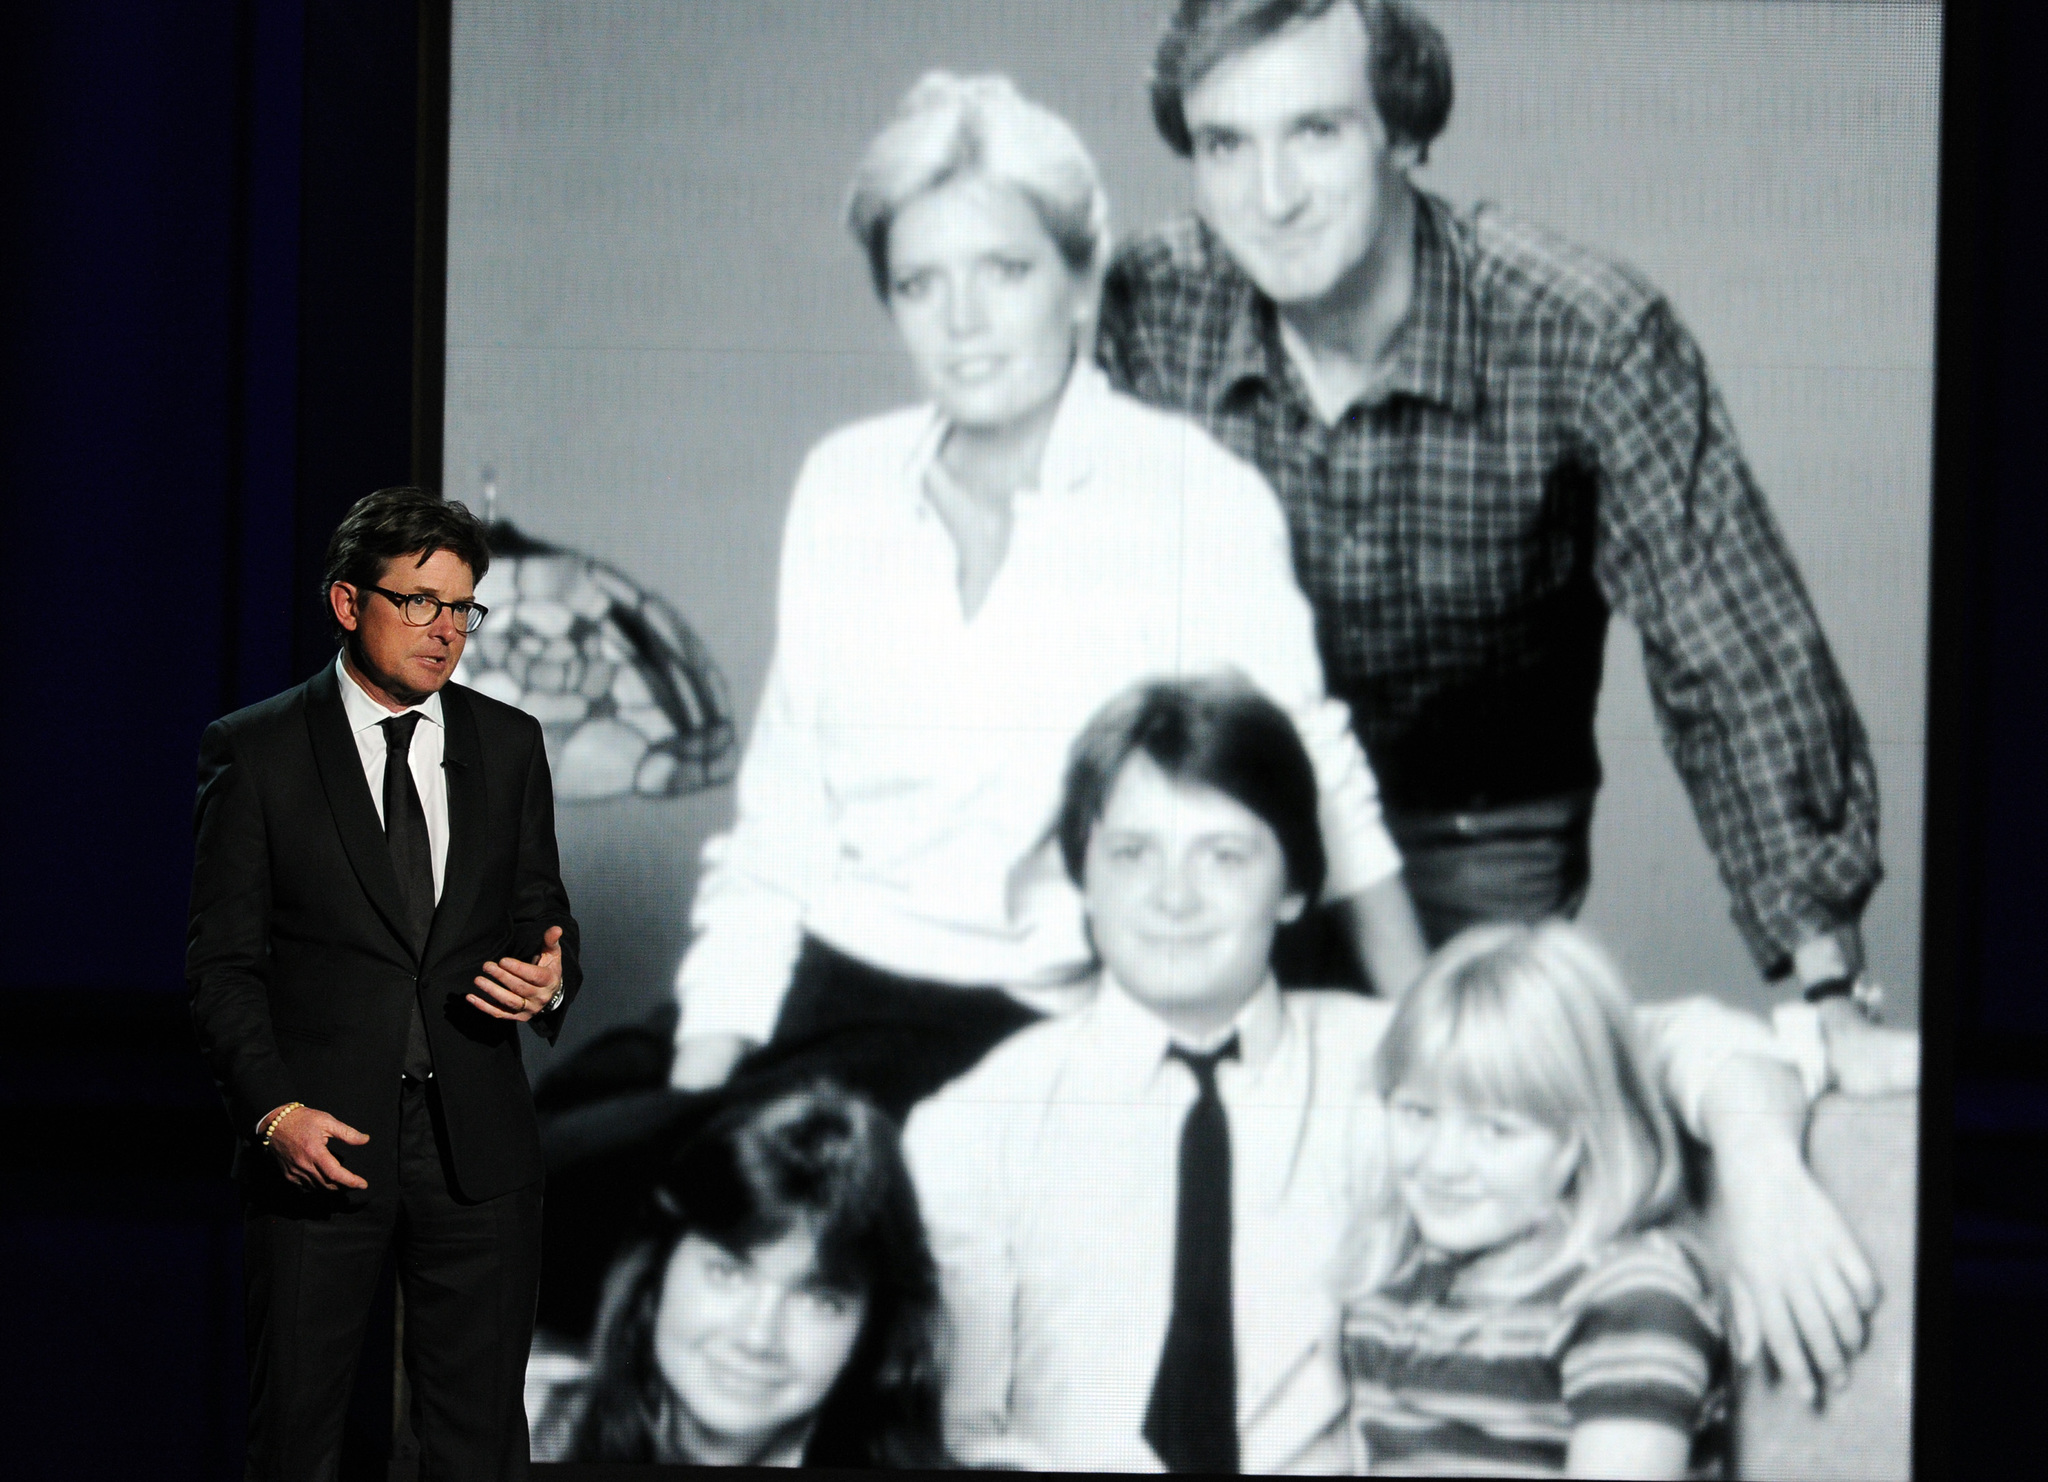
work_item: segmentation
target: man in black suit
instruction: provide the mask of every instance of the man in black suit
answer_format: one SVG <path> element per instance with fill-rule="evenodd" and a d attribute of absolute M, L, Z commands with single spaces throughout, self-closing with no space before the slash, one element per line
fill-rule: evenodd
<path fill-rule="evenodd" d="M 233 1115 L 246 1211 L 247 1320 L 251 1370 L 249 1477 L 294 1482 L 333 1477 L 356 1356 L 386 1251 L 395 1251 L 406 1312 L 404 1346 L 425 1478 L 525 1477 L 528 1443 L 521 1398 L 539 1268 L 542 1157 L 518 1036 L 525 1023 L 552 1041 L 578 985 L 577 931 L 559 875 L 550 777 L 539 726 L 529 715 L 448 681 L 481 609 L 473 594 L 490 560 L 481 523 L 463 507 L 406 488 L 367 496 L 346 515 L 328 547 L 323 586 L 342 643 L 337 662 L 304 684 L 210 725 L 201 745 L 187 973 L 200 1044 Z"/>

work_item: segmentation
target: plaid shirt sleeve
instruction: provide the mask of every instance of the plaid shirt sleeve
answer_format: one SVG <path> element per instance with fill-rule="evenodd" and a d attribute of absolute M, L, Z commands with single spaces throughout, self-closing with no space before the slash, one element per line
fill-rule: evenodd
<path fill-rule="evenodd" d="M 1733 898 L 1736 923 L 1765 971 L 1779 969 L 1802 941 L 1856 919 L 1880 877 L 1878 789 L 1867 739 L 1781 534 L 1741 455 L 1732 426 L 1697 346 L 1661 299 L 1614 333 L 1587 377 L 1579 421 L 1602 478 L 1596 577 L 1609 603 L 1637 627 L 1663 741 L 1690 794 L 1698 822 Z"/>

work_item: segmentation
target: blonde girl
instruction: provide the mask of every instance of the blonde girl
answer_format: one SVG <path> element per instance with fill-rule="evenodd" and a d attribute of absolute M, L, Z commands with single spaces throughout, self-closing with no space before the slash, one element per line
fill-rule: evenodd
<path fill-rule="evenodd" d="M 1347 1305 L 1344 1342 L 1354 1430 L 1373 1474 L 1676 1477 L 1719 1474 L 1727 1352 L 1711 1274 L 1688 1242 L 1661 1226 L 1679 1201 L 1682 1173 L 1674 1128 L 1639 1059 L 1629 998 L 1612 965 L 1581 930 L 1562 922 L 1476 927 L 1448 942 L 1401 1004 L 1376 1055 L 1376 1079 L 1387 1113 L 1390 1218 L 1362 1262 L 1361 1295 Z"/>

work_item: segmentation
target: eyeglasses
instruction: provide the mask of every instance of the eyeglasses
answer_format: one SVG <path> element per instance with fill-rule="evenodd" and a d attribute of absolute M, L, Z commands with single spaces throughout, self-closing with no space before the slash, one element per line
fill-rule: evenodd
<path fill-rule="evenodd" d="M 383 595 L 398 608 L 402 621 L 408 626 L 427 627 L 436 621 L 444 609 L 454 614 L 466 633 L 476 633 L 487 615 L 488 608 L 471 600 L 444 601 L 426 593 L 400 593 L 365 583 L 363 589 Z"/>

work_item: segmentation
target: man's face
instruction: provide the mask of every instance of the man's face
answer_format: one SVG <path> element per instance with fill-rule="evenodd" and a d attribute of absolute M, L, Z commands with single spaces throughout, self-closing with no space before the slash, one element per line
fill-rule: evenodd
<path fill-rule="evenodd" d="M 1305 898 L 1289 888 L 1285 855 L 1272 829 L 1259 816 L 1220 790 L 1171 778 L 1148 756 L 1138 752 L 1122 766 L 1089 839 L 1083 870 L 1083 893 L 1094 941 L 1104 963 L 1128 993 L 1178 1032 L 1203 1036 L 1229 1024 L 1265 980 L 1275 927 L 1300 915 Z"/>
<path fill-rule="evenodd" d="M 1217 64 L 1185 95 L 1184 110 L 1192 142 L 1197 206 L 1203 218 L 1259 289 L 1280 306 L 1314 306 L 1363 270 L 1387 222 L 1395 191 L 1408 189 L 1371 98 L 1367 79 L 1368 37 L 1355 5 L 1341 3 Z"/>
<path fill-rule="evenodd" d="M 427 626 L 408 626 L 396 602 L 372 589 L 338 582 L 329 591 L 337 621 L 348 631 L 348 658 L 366 689 L 396 710 L 416 704 L 445 685 L 459 662 L 467 637 L 462 621 L 444 608 Z M 441 548 L 421 563 L 417 552 L 388 561 L 375 586 L 397 594 L 424 593 L 444 601 L 474 600 L 475 584 L 469 564 L 451 551 Z"/>

